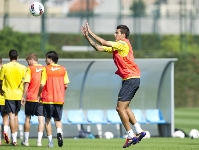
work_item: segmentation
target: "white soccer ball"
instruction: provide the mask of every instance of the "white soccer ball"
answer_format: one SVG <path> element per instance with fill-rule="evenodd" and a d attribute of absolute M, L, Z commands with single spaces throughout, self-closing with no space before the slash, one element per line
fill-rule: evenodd
<path fill-rule="evenodd" d="M 34 16 L 41 16 L 44 12 L 44 8 L 43 4 L 42 4 L 38 2 L 34 2 L 30 5 L 29 9 L 30 13 Z"/>
<path fill-rule="evenodd" d="M 190 138 L 195 139 L 195 138 L 199 138 L 199 131 L 196 129 L 192 129 L 189 134 Z"/>
<path fill-rule="evenodd" d="M 185 136 L 185 135 L 182 131 L 178 130 L 179 131 L 175 131 L 173 134 L 173 137 L 176 138 L 184 138 Z"/>
<path fill-rule="evenodd" d="M 104 138 L 109 139 L 113 138 L 114 137 L 113 133 L 109 132 L 105 132 L 104 134 Z"/>
<path fill-rule="evenodd" d="M 149 136 L 151 136 L 149 131 L 145 131 L 146 133 L 146 134 L 143 138 L 147 139 L 151 137 Z"/>

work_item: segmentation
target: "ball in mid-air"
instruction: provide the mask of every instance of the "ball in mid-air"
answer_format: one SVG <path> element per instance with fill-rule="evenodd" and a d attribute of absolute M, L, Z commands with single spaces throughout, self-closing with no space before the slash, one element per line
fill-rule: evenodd
<path fill-rule="evenodd" d="M 44 12 L 44 8 L 43 4 L 42 4 L 38 2 L 34 2 L 30 5 L 29 9 L 30 13 L 34 16 L 41 16 Z"/>

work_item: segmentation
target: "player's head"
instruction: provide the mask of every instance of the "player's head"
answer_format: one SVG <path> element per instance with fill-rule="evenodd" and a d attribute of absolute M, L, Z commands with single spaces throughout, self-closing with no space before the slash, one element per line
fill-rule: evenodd
<path fill-rule="evenodd" d="M 58 60 L 58 54 L 54 51 L 49 51 L 48 53 L 47 51 L 46 58 L 46 64 L 48 65 L 53 63 L 57 64 Z"/>
<path fill-rule="evenodd" d="M 28 63 L 28 65 L 32 65 L 36 63 L 37 63 L 38 59 L 38 57 L 35 53 L 31 53 L 26 56 L 26 60 Z"/>
<path fill-rule="evenodd" d="M 18 54 L 17 50 L 13 49 L 9 51 L 9 57 L 11 61 L 13 60 L 17 60 L 18 56 Z"/>
<path fill-rule="evenodd" d="M 119 25 L 118 27 L 117 25 L 116 31 L 114 35 L 115 35 L 115 40 L 118 41 L 123 39 L 124 38 L 128 39 L 128 37 L 130 33 L 130 32 L 129 28 L 125 25 Z"/>

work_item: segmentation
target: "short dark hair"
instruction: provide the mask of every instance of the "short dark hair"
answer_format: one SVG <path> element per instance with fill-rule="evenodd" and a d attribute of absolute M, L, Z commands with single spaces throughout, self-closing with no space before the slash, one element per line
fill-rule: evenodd
<path fill-rule="evenodd" d="M 0 64 L 2 64 L 2 58 L 0 56 Z"/>
<path fill-rule="evenodd" d="M 13 49 L 9 51 L 9 54 L 10 60 L 17 60 L 18 56 L 18 54 L 17 50 Z"/>
<path fill-rule="evenodd" d="M 118 24 L 117 29 L 120 29 L 120 32 L 123 34 L 125 34 L 125 38 L 129 39 L 128 38 L 129 34 L 130 36 L 130 31 L 128 27 L 125 25 L 119 25 Z"/>
<path fill-rule="evenodd" d="M 54 51 L 50 51 L 46 53 L 46 57 L 50 59 L 52 59 L 53 62 L 56 63 L 58 62 L 58 54 Z"/>

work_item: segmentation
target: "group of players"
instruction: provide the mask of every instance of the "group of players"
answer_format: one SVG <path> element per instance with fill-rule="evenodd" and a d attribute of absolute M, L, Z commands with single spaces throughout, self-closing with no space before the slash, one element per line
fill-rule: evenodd
<path fill-rule="evenodd" d="M 38 63 L 38 59 L 37 54 L 31 53 L 26 56 L 26 60 L 29 66 L 27 67 L 17 62 L 18 56 L 17 50 L 11 49 L 9 53 L 10 62 L 2 65 L 2 59 L 0 59 L 0 95 L 1 93 L 0 102 L 0 108 L 1 114 L 3 118 L 3 134 L 5 143 L 15 146 L 17 145 L 18 118 L 18 113 L 21 109 L 21 105 L 25 107 L 25 113 L 26 117 L 24 127 L 24 139 L 20 145 L 29 146 L 29 138 L 30 124 L 31 116 L 38 115 L 38 133 L 37 146 L 42 146 L 42 140 L 44 128 L 44 118 L 45 120 L 45 127 L 49 142 L 48 143 L 48 147 L 54 147 L 53 142 L 52 135 L 51 118 L 55 119 L 54 120 L 57 131 L 57 136 L 58 146 L 61 147 L 63 146 L 62 124 L 61 120 L 63 109 L 64 100 L 65 94 L 69 80 L 67 73 L 66 68 L 57 64 L 58 60 L 58 54 L 54 51 L 49 51 L 46 55 L 46 66 L 42 66 L 42 65 Z M 10 125 L 12 139 L 10 140 L 8 136 L 8 131 Z"/>
<path fill-rule="evenodd" d="M 57 138 L 59 147 L 63 146 L 62 131 L 62 125 L 61 118 L 63 110 L 64 98 L 64 94 L 69 81 L 66 69 L 64 67 L 57 64 L 58 60 L 58 56 L 55 51 L 51 51 L 46 54 L 46 66 L 38 65 L 38 58 L 36 54 L 31 53 L 26 57 L 29 67 L 22 65 L 17 62 L 18 54 L 16 50 L 10 50 L 9 54 L 10 62 L 2 66 L 0 74 L 0 94 L 4 96 L 0 102 L 1 106 L 1 114 L 3 118 L 4 128 L 4 133 L 5 142 L 9 143 L 10 141 L 7 134 L 8 129 L 8 125 L 10 125 L 12 136 L 12 145 L 17 145 L 18 114 L 20 107 L 25 105 L 25 109 L 26 119 L 24 127 L 24 139 L 21 143 L 22 145 L 29 146 L 28 140 L 30 127 L 30 122 L 31 116 L 35 115 L 38 116 L 39 125 L 38 126 L 38 135 L 37 146 L 42 146 L 41 140 L 43 135 L 44 125 L 44 116 L 45 118 L 45 126 L 49 142 L 47 147 L 53 147 L 52 135 L 51 118 L 54 118 L 55 125 L 57 130 Z M 133 50 L 128 38 L 130 31 L 126 25 L 121 25 L 117 26 L 114 36 L 115 36 L 115 41 L 107 41 L 92 32 L 87 22 L 81 28 L 82 34 L 91 46 L 97 51 L 112 53 L 114 62 L 117 68 L 116 74 L 120 76 L 122 80 L 122 86 L 119 92 L 116 110 L 127 132 L 127 138 L 123 148 L 139 143 L 146 134 L 146 133 L 139 125 L 129 105 L 135 94 L 139 88 L 140 82 L 140 69 L 134 61 Z M 135 128 L 136 133 L 133 132 L 131 125 Z M 7 120 L 9 115 L 9 121 Z"/>

